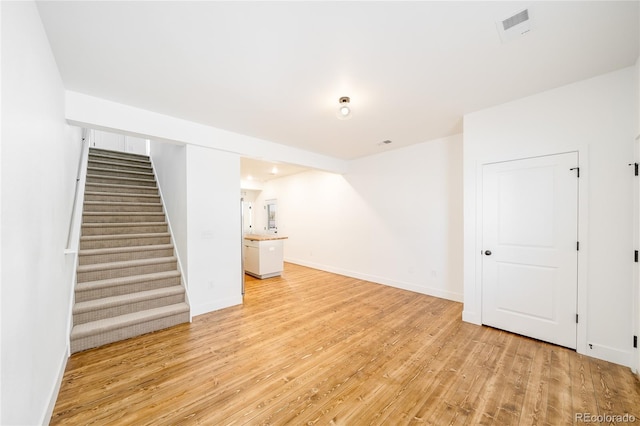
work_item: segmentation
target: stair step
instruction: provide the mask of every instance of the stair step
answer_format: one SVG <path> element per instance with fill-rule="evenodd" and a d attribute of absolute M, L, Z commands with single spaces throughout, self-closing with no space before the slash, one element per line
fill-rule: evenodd
<path fill-rule="evenodd" d="M 129 294 L 108 297 L 76 303 L 73 309 L 73 323 L 76 325 L 140 311 L 174 304 L 184 302 L 185 298 L 185 292 L 183 286 L 176 286 L 166 287 Z"/>
<path fill-rule="evenodd" d="M 81 236 L 112 235 L 140 234 L 142 233 L 166 233 L 168 230 L 168 223 L 166 222 L 144 222 L 122 223 L 86 223 L 82 225 L 81 232 Z"/>
<path fill-rule="evenodd" d="M 150 163 L 139 163 L 127 161 L 121 161 L 116 159 L 110 158 L 89 158 L 88 163 L 88 168 L 94 168 L 116 170 L 135 171 L 145 173 L 152 173 L 153 171 L 152 167 Z"/>
<path fill-rule="evenodd" d="M 73 353 L 121 340 L 166 328 L 182 323 L 189 322 L 189 306 L 185 303 L 178 303 L 173 305 L 165 306 L 86 323 L 74 326 L 71 333 L 71 352 Z"/>
<path fill-rule="evenodd" d="M 115 158 L 128 159 L 140 161 L 149 161 L 149 156 L 141 154 L 119 151 L 109 150 L 101 148 L 97 148 L 91 147 L 89 151 L 89 156 L 95 155 L 99 156 Z"/>
<path fill-rule="evenodd" d="M 160 196 L 155 194 L 146 194 L 124 193 L 100 192 L 89 191 L 85 192 L 84 199 L 86 201 L 126 202 L 158 203 L 162 202 Z"/>
<path fill-rule="evenodd" d="M 169 244 L 171 240 L 169 232 L 163 232 L 159 233 L 122 234 L 120 234 L 82 236 L 80 239 L 80 250 L 91 249 L 122 247 L 127 247 L 149 245 Z"/>
<path fill-rule="evenodd" d="M 171 244 L 164 244 L 160 245 L 151 245 L 123 247 L 107 248 L 79 250 L 78 255 L 79 265 L 83 265 L 118 262 L 132 260 L 169 257 L 174 255 L 174 246 Z"/>
<path fill-rule="evenodd" d="M 173 256 L 168 257 L 145 259 L 123 261 L 104 263 L 85 265 L 79 265 L 77 268 L 77 283 L 106 279 L 128 277 L 128 276 L 148 274 L 155 272 L 161 272 L 173 270 L 177 270 L 177 258 Z"/>
<path fill-rule="evenodd" d="M 163 212 L 83 212 L 83 223 L 112 223 L 135 222 L 165 222 L 166 218 Z"/>
<path fill-rule="evenodd" d="M 85 189 L 85 194 L 88 192 L 99 192 L 117 194 L 137 194 L 158 195 L 158 191 L 157 187 L 130 185 L 129 184 L 125 185 L 114 183 L 104 183 L 94 182 L 96 183 L 87 182 Z"/>
<path fill-rule="evenodd" d="M 168 287 L 181 285 L 181 279 L 180 272 L 177 270 L 144 274 L 122 278 L 106 279 L 86 282 L 77 284 L 75 290 L 75 299 L 76 303 L 91 300 L 122 295 L 128 295 L 139 292 Z"/>
<path fill-rule="evenodd" d="M 154 180 L 154 173 L 149 171 L 143 172 L 132 170 L 121 170 L 106 168 L 98 168 L 89 166 L 87 169 L 87 174 L 95 175 L 108 176 L 124 177 L 145 179 L 149 179 Z"/>
<path fill-rule="evenodd" d="M 84 201 L 84 212 L 163 212 L 162 204 L 158 202 L 154 203 L 128 202 L 118 201 Z"/>
<path fill-rule="evenodd" d="M 144 186 L 152 187 L 156 187 L 156 183 L 155 180 L 136 178 L 117 176 L 112 176 L 101 174 L 97 175 L 91 174 L 87 174 L 87 183 L 107 183 L 123 185 Z"/>

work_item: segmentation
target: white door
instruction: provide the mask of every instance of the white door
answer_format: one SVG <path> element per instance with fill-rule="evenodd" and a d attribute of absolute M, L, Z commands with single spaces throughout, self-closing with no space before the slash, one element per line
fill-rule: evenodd
<path fill-rule="evenodd" d="M 94 140 L 93 146 L 97 148 L 115 151 L 126 151 L 125 139 L 124 135 L 101 131 L 96 130 L 94 133 Z"/>
<path fill-rule="evenodd" d="M 482 322 L 487 325 L 576 349 L 577 279 L 577 218 L 578 196 L 578 153 L 569 153 L 483 165 L 483 223 Z"/>

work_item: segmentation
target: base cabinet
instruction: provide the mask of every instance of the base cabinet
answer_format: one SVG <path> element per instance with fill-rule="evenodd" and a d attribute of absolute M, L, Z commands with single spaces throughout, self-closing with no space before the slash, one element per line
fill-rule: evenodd
<path fill-rule="evenodd" d="M 277 240 L 255 241 L 244 239 L 244 267 L 246 273 L 260 279 L 273 277 L 281 275 L 284 266 L 283 257 L 283 240 Z"/>

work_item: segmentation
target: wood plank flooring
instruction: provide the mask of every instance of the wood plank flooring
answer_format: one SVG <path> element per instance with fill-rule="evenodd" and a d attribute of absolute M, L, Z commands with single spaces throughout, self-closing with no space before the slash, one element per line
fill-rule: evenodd
<path fill-rule="evenodd" d="M 73 355 L 69 360 L 51 424 L 94 425 L 118 424 L 153 425 L 263 425 L 267 424 L 338 425 L 470 424 L 475 425 L 575 425 L 577 412 L 594 415 L 633 415 L 640 420 L 640 383 L 628 368 L 579 355 L 573 351 L 494 329 L 461 322 L 461 304 L 286 263 L 284 277 L 260 281 L 247 276 L 245 304 L 196 317 L 193 322 Z"/>

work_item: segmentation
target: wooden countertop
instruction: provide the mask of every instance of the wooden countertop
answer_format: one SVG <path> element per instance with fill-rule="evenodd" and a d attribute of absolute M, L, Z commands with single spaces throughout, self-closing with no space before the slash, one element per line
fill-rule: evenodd
<path fill-rule="evenodd" d="M 277 240 L 288 239 L 288 237 L 275 234 L 245 234 L 243 238 L 252 241 L 262 241 Z"/>

